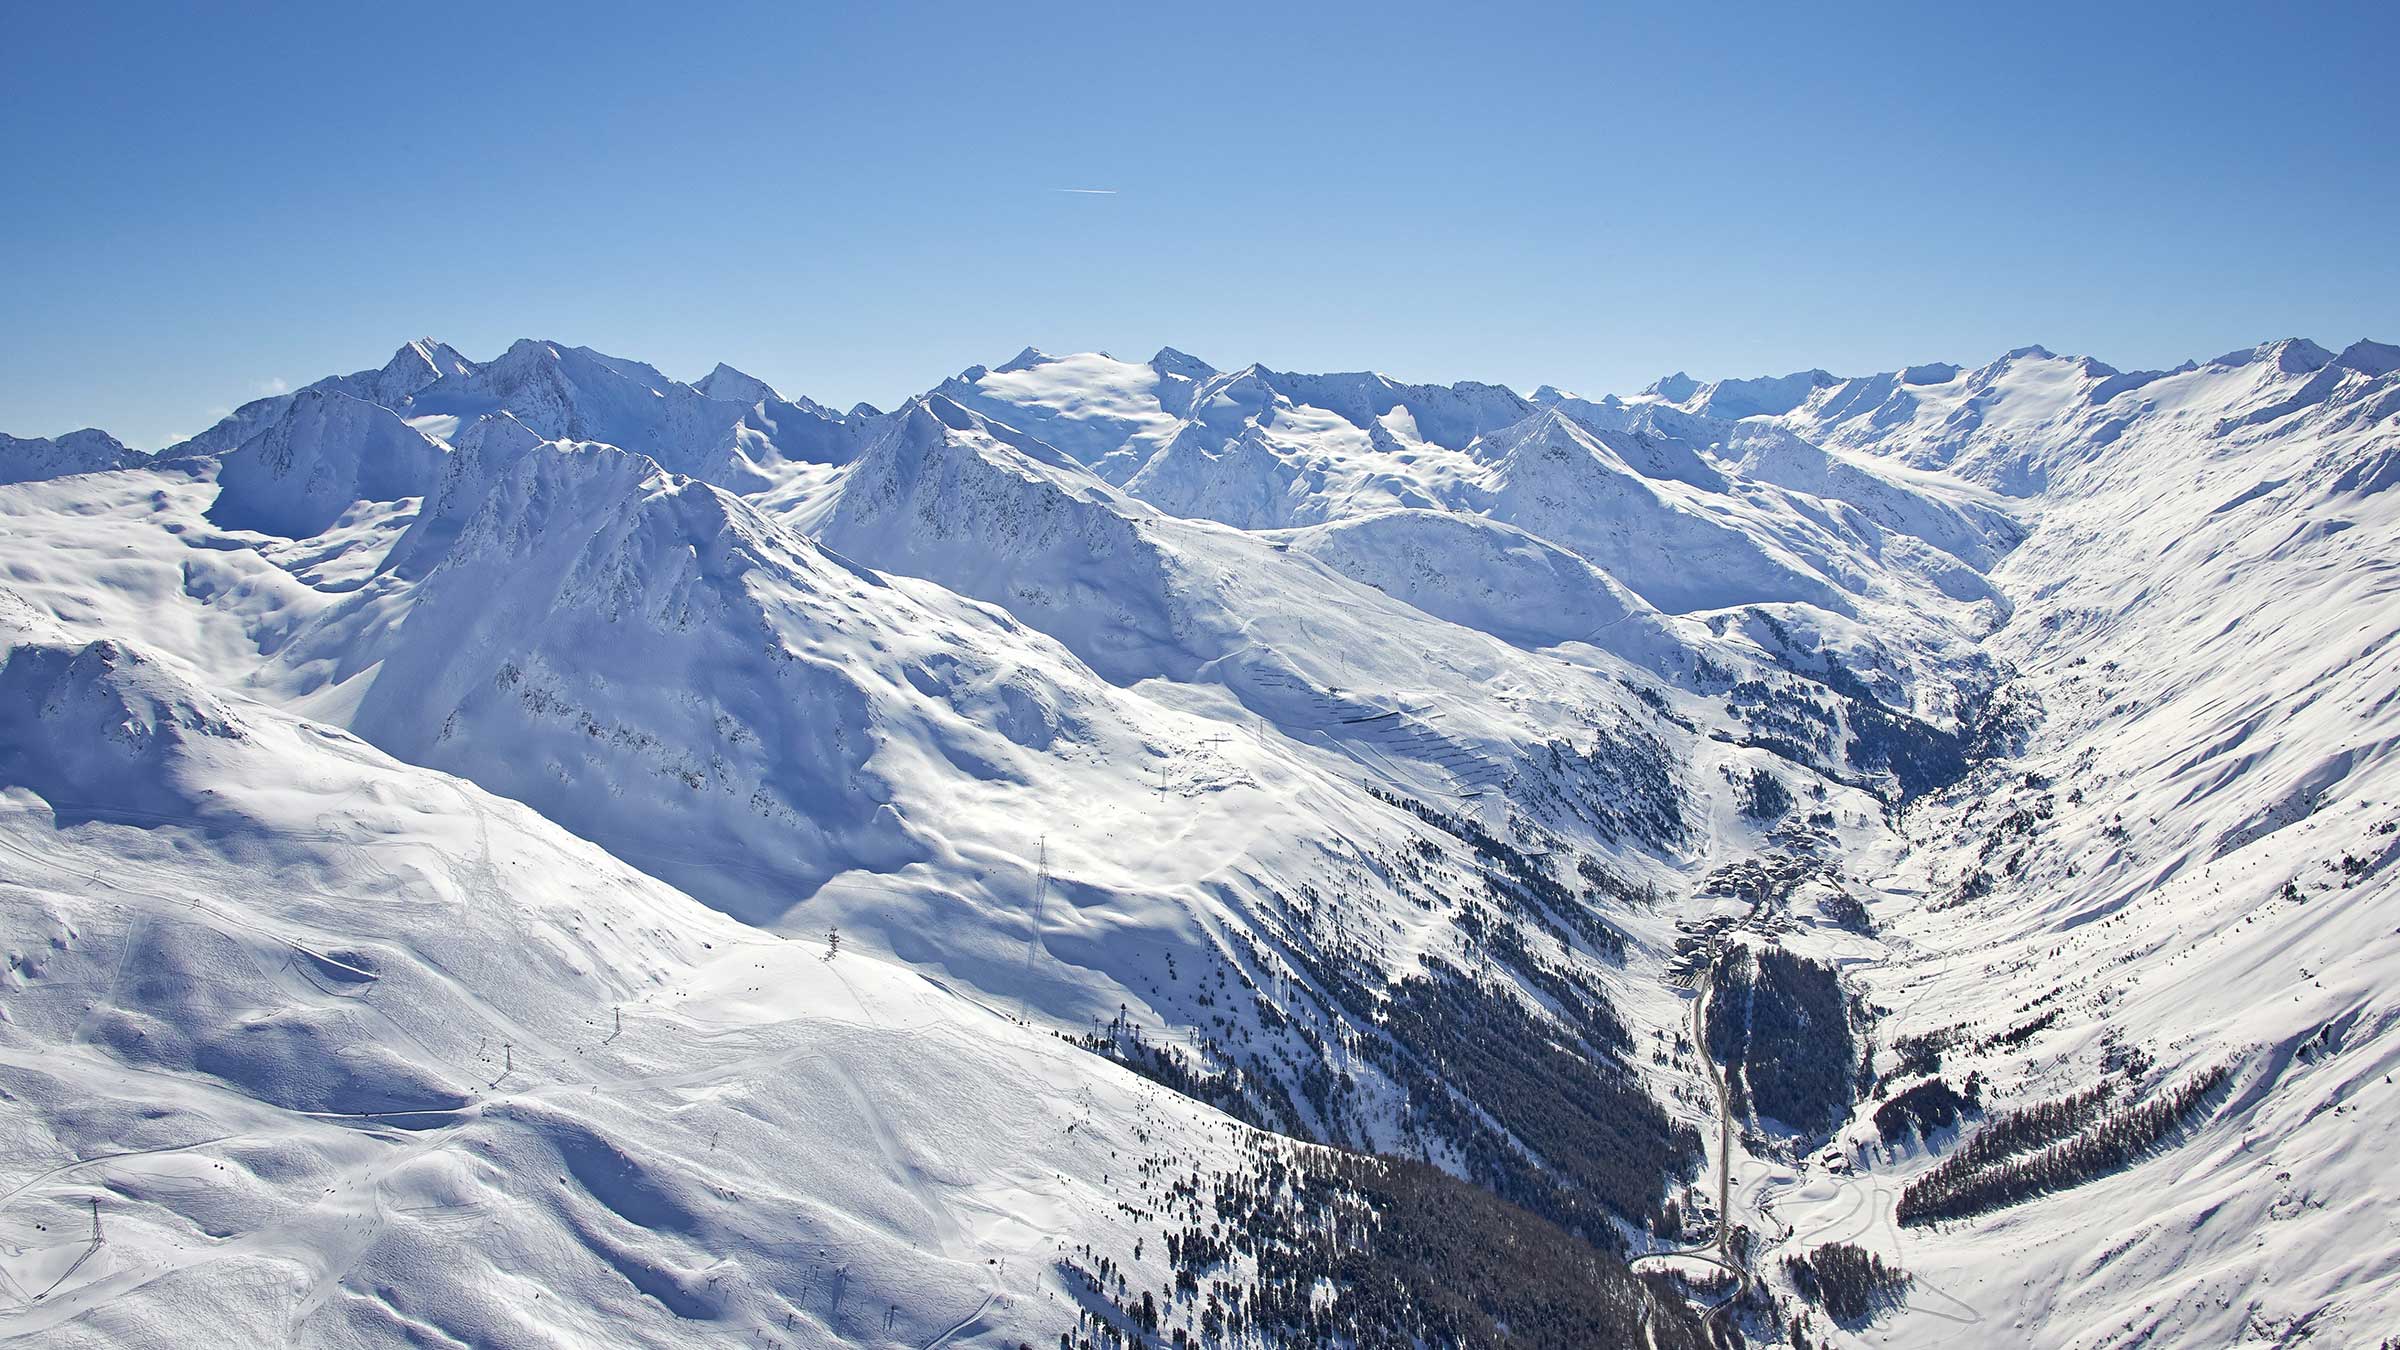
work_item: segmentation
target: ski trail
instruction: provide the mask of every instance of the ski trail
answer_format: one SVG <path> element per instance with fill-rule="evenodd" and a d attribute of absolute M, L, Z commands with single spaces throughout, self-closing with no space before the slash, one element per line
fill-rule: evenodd
<path fill-rule="evenodd" d="M 988 1293 L 974 1311 L 926 1343 L 922 1350 L 935 1350 L 948 1343 L 979 1320 L 999 1296 L 995 1293 Z"/>

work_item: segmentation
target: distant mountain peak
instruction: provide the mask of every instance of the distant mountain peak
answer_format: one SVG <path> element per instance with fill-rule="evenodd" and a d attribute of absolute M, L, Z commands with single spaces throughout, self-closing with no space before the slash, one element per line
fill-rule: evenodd
<path fill-rule="evenodd" d="M 1196 380 L 1204 380 L 1218 373 L 1208 362 L 1172 347 L 1161 347 L 1148 364 L 1161 375 L 1171 375 Z"/>
<path fill-rule="evenodd" d="M 1669 402 L 1680 403 L 1689 399 L 1699 392 L 1701 384 L 1685 372 L 1679 370 L 1671 375 L 1658 379 L 1644 389 L 1643 394 L 1663 399 Z"/>
<path fill-rule="evenodd" d="M 918 431 L 930 431 L 934 426 L 956 431 L 975 429 L 983 421 L 977 415 L 953 399 L 938 392 L 929 392 L 910 399 L 898 412 L 902 425 Z"/>
<path fill-rule="evenodd" d="M 2286 374 L 2310 374 L 2335 361 L 2335 354 L 2306 338 L 2293 337 L 2259 344 L 2251 349 L 2238 349 L 2220 356 L 2207 364 L 2214 366 L 2236 368 L 2263 362 L 2271 363 Z"/>
<path fill-rule="evenodd" d="M 73 449 L 81 451 L 105 451 L 121 453 L 126 452 L 127 447 L 111 434 L 98 428 L 87 427 L 50 438 L 51 442 L 63 449 Z"/>
<path fill-rule="evenodd" d="M 430 337 L 420 337 L 402 345 L 380 371 L 387 377 L 426 377 L 422 382 L 472 370 L 475 364 L 447 344 Z"/>
<path fill-rule="evenodd" d="M 2341 366 L 2376 378 L 2400 368 L 2400 346 L 2365 340 L 2360 340 L 2345 348 L 2335 360 Z"/>
<path fill-rule="evenodd" d="M 1674 404 L 1688 405 L 1701 414 L 1732 420 L 1754 416 L 1780 416 L 1804 404 L 1815 391 L 1839 385 L 1842 380 L 1819 367 L 1780 376 L 1717 380 L 1701 386 L 1680 373 L 1654 384 L 1649 391 Z M 1678 398 L 1675 391 L 1689 389 Z"/>
<path fill-rule="evenodd" d="M 752 405 L 765 401 L 787 402 L 773 386 L 758 378 L 720 361 L 708 374 L 692 385 L 707 397 Z"/>
<path fill-rule="evenodd" d="M 143 462 L 148 457 L 130 449 L 112 435 L 96 428 L 85 428 L 50 438 L 20 438 L 0 433 L 0 484 L 40 480 L 123 467 Z"/>
<path fill-rule="evenodd" d="M 476 376 L 478 383 L 494 390 L 516 390 L 535 384 L 555 384 L 560 378 L 565 356 L 556 344 L 529 338 L 514 341 L 499 357 L 481 367 Z"/>

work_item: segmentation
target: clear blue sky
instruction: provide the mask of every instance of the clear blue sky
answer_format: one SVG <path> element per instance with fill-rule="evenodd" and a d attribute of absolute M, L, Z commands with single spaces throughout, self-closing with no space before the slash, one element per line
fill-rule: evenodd
<path fill-rule="evenodd" d="M 0 2 L 0 431 L 46 435 L 93 423 L 153 447 L 268 389 L 380 363 L 404 338 L 431 333 L 480 358 L 527 334 L 594 346 L 694 379 L 719 358 L 826 402 L 889 401 L 1027 344 L 1141 356 L 1168 343 L 1215 361 L 1621 391 L 1677 367 L 1704 376 L 1981 360 L 2027 342 L 2150 366 L 2286 335 L 2400 340 L 2400 153 L 2392 110 L 2400 5 L 2111 5 L 1688 6 L 1319 4 L 493 6 L 60 4 Z"/>

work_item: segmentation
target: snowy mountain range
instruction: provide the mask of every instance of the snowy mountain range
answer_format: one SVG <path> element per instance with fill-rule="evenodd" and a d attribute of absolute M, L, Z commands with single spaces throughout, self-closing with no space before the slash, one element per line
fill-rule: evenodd
<path fill-rule="evenodd" d="M 836 411 L 721 364 L 694 384 L 585 348 L 526 339 L 486 363 L 427 338 L 369 369 L 247 404 L 189 442 L 142 454 L 95 430 L 0 445 L 0 1277 L 0 1335 L 48 1345 L 1616 1345 L 2375 1345 L 2400 1325 L 2395 1191 L 2400 949 L 2400 347 L 2283 342 L 2142 374 L 2027 347 L 1982 366 L 1657 384 L 1622 398 L 1215 366 L 1170 347 L 1146 362 L 1035 352 L 962 372 L 893 410 Z"/>

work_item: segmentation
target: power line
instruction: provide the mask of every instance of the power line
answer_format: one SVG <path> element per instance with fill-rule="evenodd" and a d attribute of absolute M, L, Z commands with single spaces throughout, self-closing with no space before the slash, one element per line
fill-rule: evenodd
<path fill-rule="evenodd" d="M 1017 1012 L 1017 1021 L 1026 1021 L 1026 1009 L 1039 943 L 1048 879 L 1046 834 L 1040 837 L 1037 874 L 1031 902 L 1025 966 L 1021 981 Z"/>

